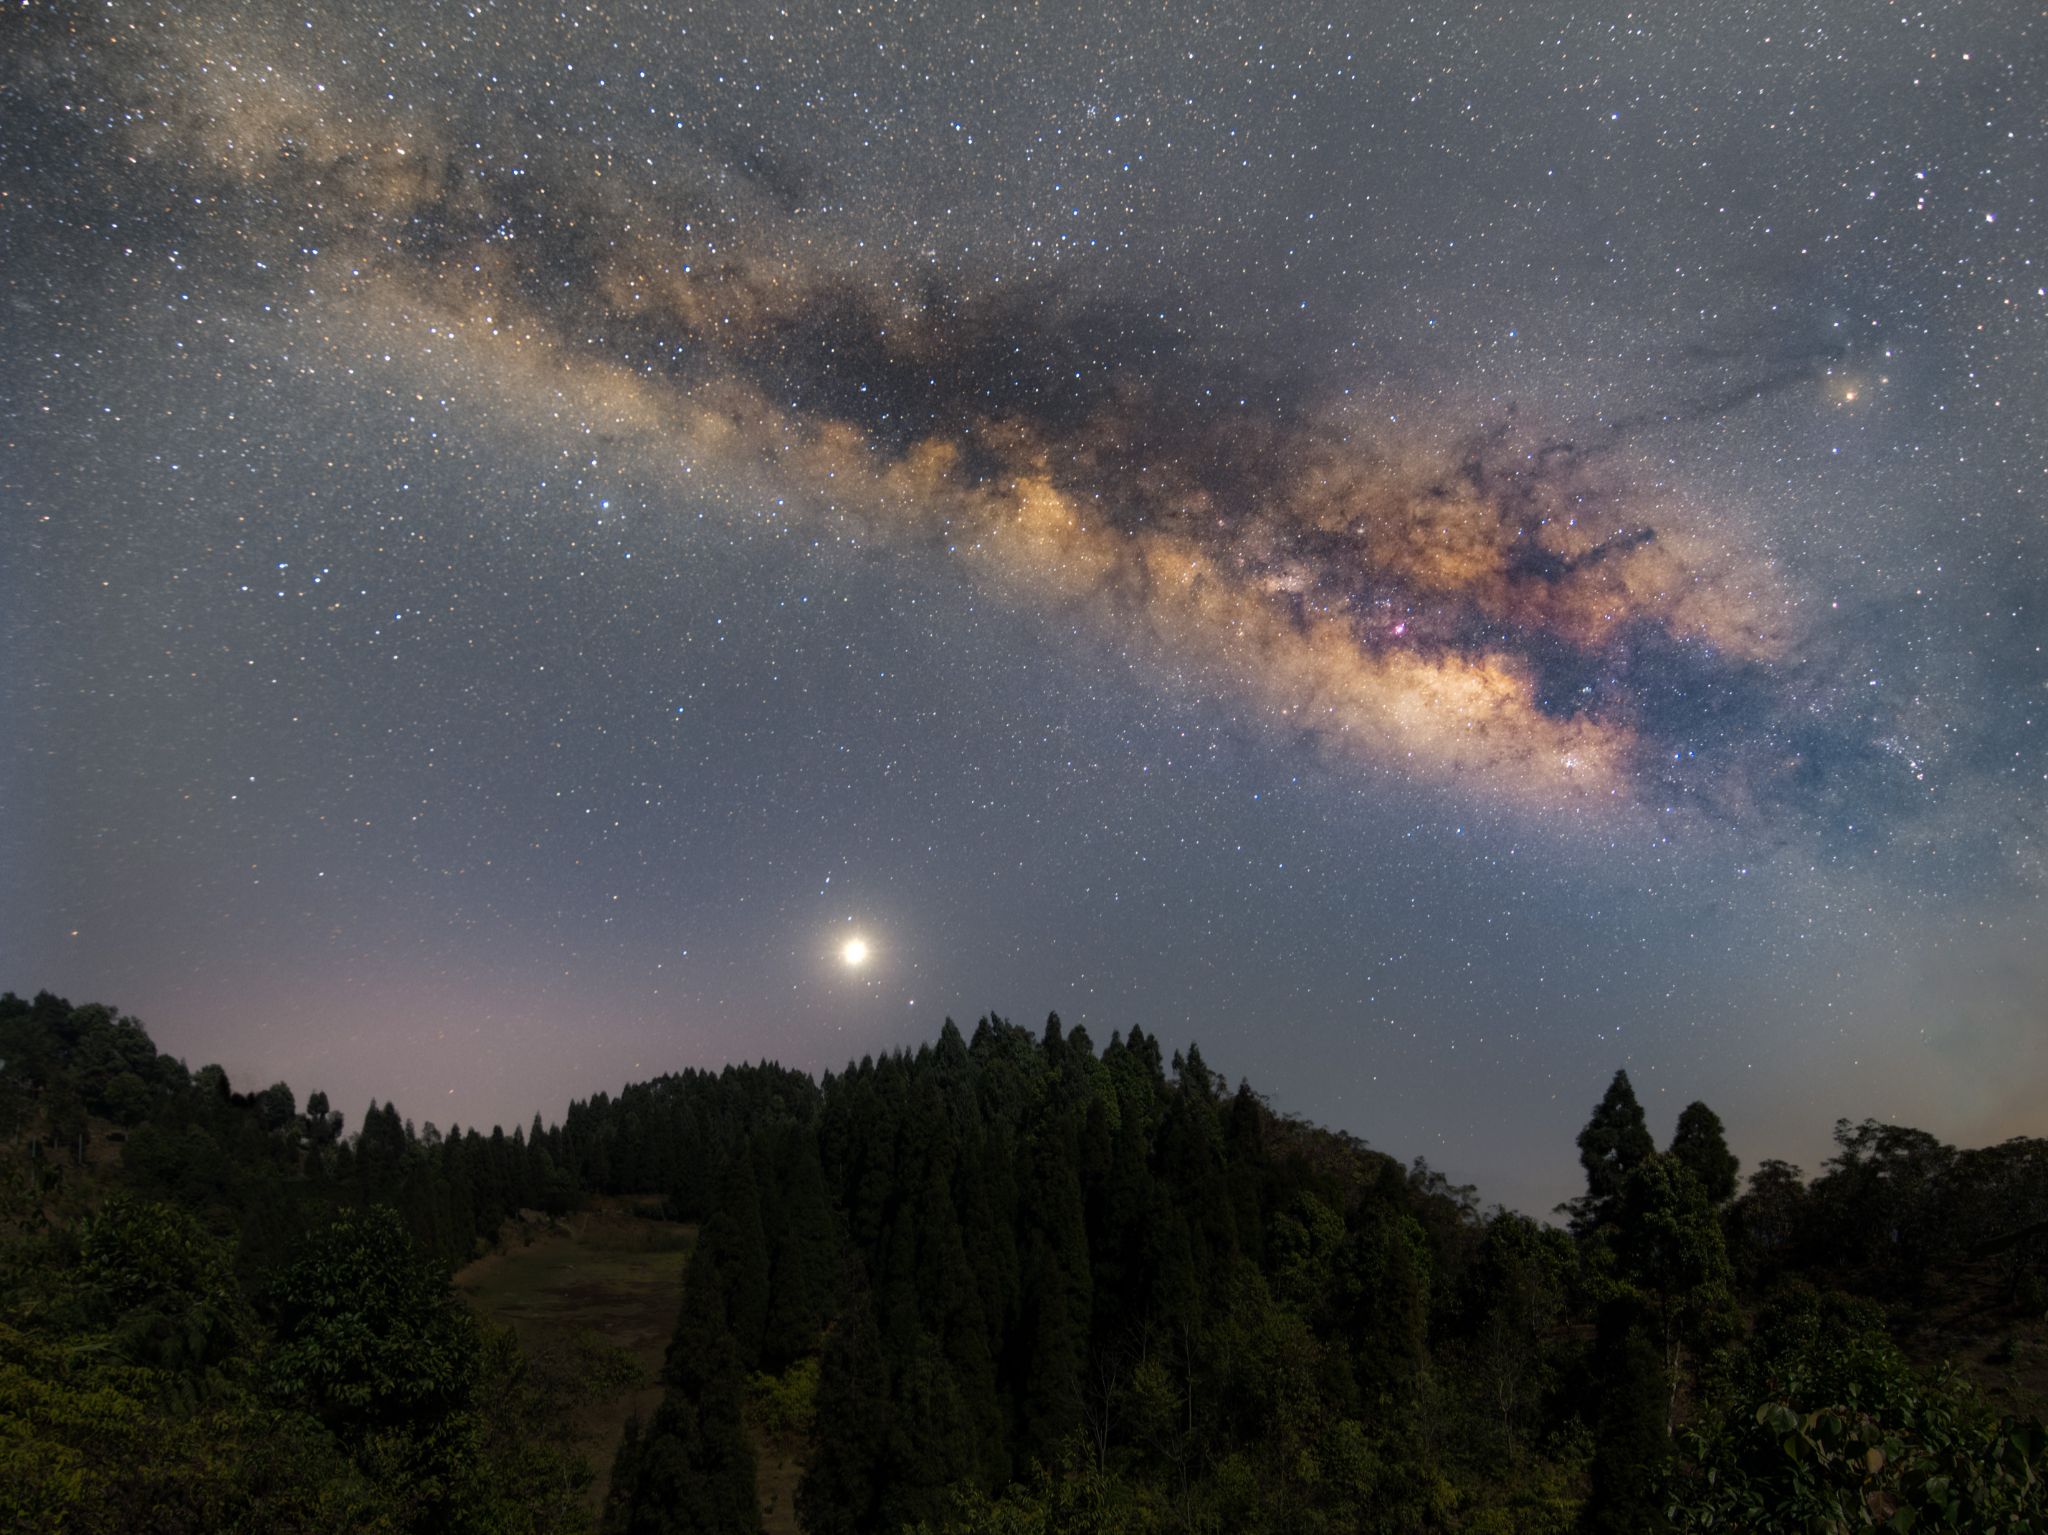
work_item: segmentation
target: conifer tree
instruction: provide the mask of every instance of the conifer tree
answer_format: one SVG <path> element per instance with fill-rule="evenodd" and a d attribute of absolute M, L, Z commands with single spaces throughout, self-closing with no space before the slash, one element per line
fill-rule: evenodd
<path fill-rule="evenodd" d="M 734 1267 L 743 1246 L 730 1235 L 740 1221 L 728 1206 L 713 1219 L 725 1234 L 706 1228 L 686 1270 L 683 1302 L 662 1372 L 667 1391 L 652 1422 L 613 1475 L 632 1479 L 623 1514 L 608 1514 L 608 1529 L 623 1535 L 703 1535 L 759 1529 L 754 1456 L 743 1422 L 744 1367 L 740 1342 L 729 1313 Z M 751 1184 L 731 1185 L 731 1206 L 743 1205 Z"/>
<path fill-rule="evenodd" d="M 1072 1138 L 1063 1125 L 1044 1125 L 1032 1141 L 1023 1217 L 1026 1228 L 1026 1329 L 1023 1339 L 1025 1366 L 1022 1407 L 1025 1449 L 1050 1464 L 1062 1439 L 1081 1425 L 1083 1373 L 1094 1306 L 1085 1221 Z"/>
<path fill-rule="evenodd" d="M 1723 1124 L 1714 1111 L 1702 1102 L 1694 1101 L 1680 1113 L 1668 1153 L 1689 1170 L 1710 1202 L 1718 1206 L 1734 1198 L 1738 1185 L 1739 1161 L 1727 1146 Z"/>
<path fill-rule="evenodd" d="M 770 1262 L 751 1153 L 744 1146 L 730 1158 L 721 1190 L 720 1207 L 704 1236 L 718 1245 L 725 1314 L 742 1371 L 751 1371 L 760 1360 L 769 1300 Z"/>
<path fill-rule="evenodd" d="M 907 1358 L 893 1373 L 890 1407 L 890 1433 L 886 1447 L 881 1497 L 881 1528 L 892 1529 L 941 1518 L 950 1508 L 954 1488 L 972 1479 L 978 1454 L 953 1370 L 930 1334 L 920 1332 Z"/>
<path fill-rule="evenodd" d="M 614 1493 L 606 1512 L 604 1535 L 752 1535 L 760 1529 L 753 1450 L 742 1423 L 738 1373 L 723 1369 L 714 1375 L 695 1400 L 675 1391 L 665 1397 L 643 1437 L 623 1443 L 614 1472 Z"/>
<path fill-rule="evenodd" d="M 835 1321 L 826 1341 L 817 1394 L 813 1452 L 796 1494 L 796 1511 L 807 1535 L 863 1535 L 881 1527 L 884 1461 L 894 1433 L 887 1370 L 868 1295 L 857 1290 Z"/>
<path fill-rule="evenodd" d="M 826 1190 L 815 1138 L 806 1130 L 792 1130 L 781 1138 L 778 1150 L 777 1230 L 773 1240 L 761 1351 L 762 1368 L 776 1372 L 818 1349 L 831 1306 L 833 1284 L 840 1269 L 840 1246 L 837 1224 Z"/>
<path fill-rule="evenodd" d="M 1587 1195 L 1570 1206 L 1575 1230 L 1592 1231 L 1611 1221 L 1629 1174 L 1656 1151 L 1625 1069 L 1618 1070 L 1576 1141 L 1587 1180 Z"/>

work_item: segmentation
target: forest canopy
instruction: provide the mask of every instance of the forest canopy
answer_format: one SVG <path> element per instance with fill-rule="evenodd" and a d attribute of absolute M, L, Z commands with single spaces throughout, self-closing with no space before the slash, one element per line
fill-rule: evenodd
<path fill-rule="evenodd" d="M 1712 1108 L 1690 1104 L 1662 1149 L 1619 1071 L 1578 1137 L 1587 1190 L 1546 1225 L 1343 1134 L 1306 1124 L 1135 1028 L 1098 1044 L 1054 1017 L 1036 1032 L 996 1019 L 817 1078 L 768 1064 L 678 1073 L 570 1104 L 559 1124 L 441 1131 L 374 1103 L 355 1128 L 317 1092 L 247 1091 L 159 1052 L 138 1020 L 48 995 L 0 997 L 0 1221 L 0 1516 L 11 1528 L 83 1530 L 581 1530 L 592 1469 L 563 1447 L 560 1402 L 538 1385 L 511 1336 L 482 1324 L 450 1290 L 453 1268 L 495 1243 L 507 1221 L 623 1194 L 697 1227 L 655 1411 L 632 1427 L 609 1473 L 604 1532 L 759 1530 L 758 1456 L 777 1445 L 802 1463 L 794 1510 L 804 1531 L 1271 1531 L 2042 1530 L 2041 1346 L 2048 1303 L 2048 1141 L 1969 1150 L 1875 1120 L 1836 1126 L 1836 1154 L 1813 1178 L 1776 1161 L 1743 1172 Z"/>

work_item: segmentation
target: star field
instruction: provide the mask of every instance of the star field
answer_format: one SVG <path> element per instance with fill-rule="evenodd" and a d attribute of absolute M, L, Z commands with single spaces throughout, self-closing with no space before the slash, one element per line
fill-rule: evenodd
<path fill-rule="evenodd" d="M 1761 5 L 1685 19 L 1627 12 L 901 7 L 154 7 L 18 6 L 0 80 L 0 598 L 8 740 L 0 758 L 0 956 L 8 984 L 117 1002 L 187 1059 L 425 1118 L 510 1125 L 656 1071 L 763 1055 L 821 1070 L 988 1011 L 1156 1031 L 1298 1111 L 1538 1210 L 1571 1190 L 1570 1136 L 1615 1065 L 1631 1069 L 1653 1116 L 1704 1096 L 1744 1155 L 1816 1163 L 1836 1115 L 1894 1117 L 1964 1141 L 2043 1132 L 2043 861 L 2048 322 L 2041 19 L 2020 7 Z"/>

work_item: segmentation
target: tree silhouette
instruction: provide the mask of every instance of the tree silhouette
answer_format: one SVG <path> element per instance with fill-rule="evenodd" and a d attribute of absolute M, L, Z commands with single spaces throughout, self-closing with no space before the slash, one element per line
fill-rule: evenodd
<path fill-rule="evenodd" d="M 1724 1204 L 1734 1197 L 1738 1186 L 1739 1161 L 1727 1146 L 1722 1121 L 1704 1102 L 1694 1101 L 1680 1113 L 1668 1153 L 1690 1171 L 1709 1200 L 1716 1205 Z"/>
<path fill-rule="evenodd" d="M 1602 1098 L 1576 1140 L 1587 1183 L 1587 1194 L 1571 1206 L 1574 1229 L 1592 1230 L 1611 1222 L 1628 1176 L 1656 1151 L 1625 1069 L 1617 1071 Z"/>

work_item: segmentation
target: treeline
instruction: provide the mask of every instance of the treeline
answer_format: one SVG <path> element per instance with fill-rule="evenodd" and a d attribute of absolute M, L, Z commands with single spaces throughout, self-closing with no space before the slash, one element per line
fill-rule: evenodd
<path fill-rule="evenodd" d="M 345 1116 L 316 1090 L 301 1109 L 287 1083 L 238 1093 L 217 1064 L 194 1070 L 158 1050 L 139 1020 L 94 1003 L 78 1007 L 45 991 L 28 1002 L 10 992 L 0 999 L 0 1136 L 13 1138 L 35 1125 L 14 1197 L 33 1205 L 91 1161 L 116 1161 L 124 1187 L 141 1197 L 174 1203 L 235 1236 L 240 1259 L 251 1272 L 271 1269 L 341 1208 L 391 1207 L 423 1248 L 449 1267 L 469 1260 L 522 1207 L 556 1214 L 576 1205 L 582 1185 L 565 1162 L 562 1130 L 545 1131 L 537 1114 L 529 1131 L 416 1128 L 391 1103 L 370 1105 L 359 1128 L 348 1134 Z"/>
<path fill-rule="evenodd" d="M 566 1123 L 582 1176 L 623 1189 L 667 1167 L 677 1208 L 706 1223 L 688 1277 L 660 1411 L 620 1452 L 604 1520 L 608 1535 L 759 1528 L 753 1448 L 765 1430 L 795 1435 L 806 1461 L 796 1512 L 811 1535 L 880 1531 L 1586 1531 L 2044 1528 L 2040 1423 L 1995 1409 L 1957 1376 L 1921 1377 L 1893 1341 L 1913 1302 L 1995 1244 L 1979 1273 L 2015 1326 L 2046 1311 L 2037 1220 L 2048 1211 L 2048 1142 L 1960 1153 L 1914 1130 L 1842 1124 L 1836 1157 L 1810 1186 L 1784 1163 L 1764 1163 L 1738 1198 L 1739 1167 L 1710 1108 L 1692 1104 L 1661 1151 L 1620 1073 L 1579 1138 L 1588 1187 L 1564 1230 L 1479 1205 L 1473 1191 L 1296 1120 L 1135 1030 L 1102 1048 L 1054 1018 L 1038 1036 L 995 1019 L 810 1084 L 769 1067 L 683 1075 L 572 1107 Z"/>
<path fill-rule="evenodd" d="M 1053 1019 L 1034 1033 L 996 1019 L 817 1079 L 770 1065 L 681 1073 L 573 1104 L 560 1125 L 491 1133 L 410 1125 L 384 1104 L 351 1130 L 317 1093 L 302 1108 L 284 1084 L 247 1094 L 159 1053 L 136 1021 L 46 995 L 0 1006 L 0 1527 L 79 1530 L 578 1530 L 589 1472 L 549 1446 L 575 1395 L 454 1303 L 447 1275 L 520 1210 L 568 1210 L 585 1192 L 635 1195 L 700 1225 L 655 1412 L 620 1449 L 601 1522 L 607 1535 L 758 1530 L 761 1450 L 801 1463 L 795 1513 L 806 1532 L 1282 1531 L 2043 1530 L 2043 1434 L 2026 1388 L 2048 1305 L 2048 1142 L 1959 1151 L 1913 1129 L 1846 1122 L 1819 1177 L 1768 1161 L 1744 1179 L 1712 1110 L 1691 1104 L 1661 1150 L 1620 1073 L 1578 1138 L 1587 1184 L 1562 1227 L 1481 1205 L 1475 1191 L 1284 1114 L 1138 1030 L 1096 1043 Z M 2005 1397 L 1911 1366 L 1899 1344 L 1966 1301 L 1975 1329 L 2000 1334 Z"/>
<path fill-rule="evenodd" d="M 543 1133 L 415 1130 L 389 1105 L 373 1105 L 354 1134 L 318 1092 L 301 1109 L 287 1085 L 239 1094 L 216 1065 L 193 1071 L 158 1050 L 138 1020 L 43 993 L 30 1001 L 0 995 L 0 1530 L 211 1535 L 215 1532 L 475 1531 L 517 1534 L 579 1530 L 591 1469 L 553 1445 L 583 1386 L 524 1358 L 509 1334 L 487 1332 L 453 1296 L 448 1276 L 522 1207 L 566 1208 L 577 1195 Z"/>

